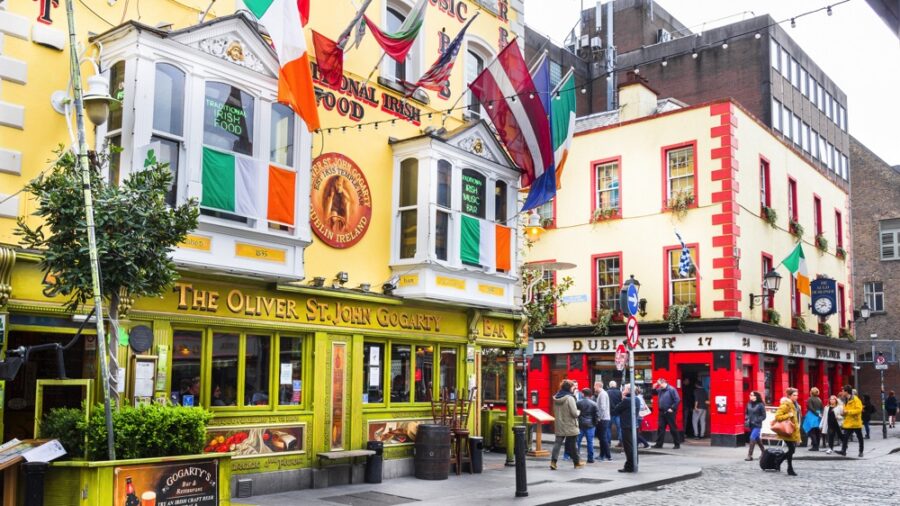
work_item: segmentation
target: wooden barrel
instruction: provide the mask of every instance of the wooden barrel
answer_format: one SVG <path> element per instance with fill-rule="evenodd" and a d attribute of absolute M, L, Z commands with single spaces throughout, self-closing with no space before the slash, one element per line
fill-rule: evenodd
<path fill-rule="evenodd" d="M 414 466 L 416 478 L 428 480 L 444 480 L 448 478 L 450 461 L 450 431 L 448 426 L 429 424 L 418 425 L 415 444 Z"/>

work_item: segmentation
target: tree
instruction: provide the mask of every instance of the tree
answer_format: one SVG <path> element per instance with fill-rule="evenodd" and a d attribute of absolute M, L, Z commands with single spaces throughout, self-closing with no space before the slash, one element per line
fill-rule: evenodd
<path fill-rule="evenodd" d="M 180 206 L 170 207 L 166 202 L 166 195 L 174 180 L 167 165 L 157 161 L 154 152 L 150 149 L 143 170 L 133 172 L 118 185 L 111 184 L 102 177 L 101 170 L 108 162 L 108 156 L 91 153 L 89 166 L 93 199 L 98 259 L 101 276 L 101 291 L 108 304 L 109 319 L 114 322 L 118 320 L 120 304 L 134 298 L 160 295 L 178 279 L 178 273 L 169 253 L 197 226 L 199 212 L 196 201 L 192 200 Z M 22 246 L 43 251 L 41 267 L 47 276 L 49 286 L 45 293 L 51 296 L 60 295 L 69 297 L 68 309 L 73 311 L 94 297 L 92 288 L 82 180 L 74 155 L 60 147 L 58 159 L 50 170 L 30 182 L 24 189 L 36 198 L 38 206 L 34 214 L 42 219 L 42 223 L 33 228 L 20 216 L 15 234 L 20 235 Z M 110 347 L 110 355 L 115 358 L 114 347 Z"/>
<path fill-rule="evenodd" d="M 529 334 L 533 335 L 541 333 L 551 319 L 555 308 L 559 305 L 565 305 L 562 299 L 563 295 L 573 284 L 573 278 L 566 276 L 558 283 L 542 278 L 543 272 L 535 269 L 523 268 L 522 273 L 522 285 L 525 289 L 525 299 L 523 303 L 523 312 L 525 316 Z"/>

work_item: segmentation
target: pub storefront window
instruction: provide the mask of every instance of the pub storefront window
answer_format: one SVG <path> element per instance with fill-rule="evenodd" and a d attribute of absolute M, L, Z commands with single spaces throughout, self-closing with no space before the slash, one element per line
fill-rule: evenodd
<path fill-rule="evenodd" d="M 434 364 L 434 357 L 433 346 L 416 346 L 415 392 L 414 402 L 429 402 L 432 400 Z"/>
<path fill-rule="evenodd" d="M 440 394 L 442 398 L 457 399 L 457 349 L 453 348 L 441 347 L 440 354 L 439 381 Z"/>
<path fill-rule="evenodd" d="M 410 379 L 411 365 L 411 345 L 400 345 L 394 344 L 391 348 L 391 402 L 410 402 L 411 383 Z"/>
<path fill-rule="evenodd" d="M 202 331 L 186 330 L 175 330 L 173 334 L 172 361 L 172 375 L 170 397 L 172 403 L 187 406 L 200 406 L 201 381 Z"/>
<path fill-rule="evenodd" d="M 302 404 L 303 339 L 299 337 L 293 337 L 281 336 L 279 342 L 279 405 L 286 405 L 295 406 Z"/>
<path fill-rule="evenodd" d="M 363 347 L 363 364 L 364 368 L 363 385 L 363 403 L 384 403 L 383 373 L 384 369 L 384 344 L 366 342 Z"/>

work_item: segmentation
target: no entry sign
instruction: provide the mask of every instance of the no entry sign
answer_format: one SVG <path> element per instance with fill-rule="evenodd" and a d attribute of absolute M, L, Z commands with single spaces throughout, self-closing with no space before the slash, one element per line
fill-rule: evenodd
<path fill-rule="evenodd" d="M 628 344 L 631 349 L 635 348 L 638 343 L 639 337 L 639 330 L 638 323 L 635 317 L 631 316 L 627 321 L 626 330 L 626 335 Z"/>
<path fill-rule="evenodd" d="M 628 352 L 623 344 L 619 344 L 616 350 L 615 357 L 615 363 L 617 370 L 621 371 L 625 368 L 628 357 Z"/>

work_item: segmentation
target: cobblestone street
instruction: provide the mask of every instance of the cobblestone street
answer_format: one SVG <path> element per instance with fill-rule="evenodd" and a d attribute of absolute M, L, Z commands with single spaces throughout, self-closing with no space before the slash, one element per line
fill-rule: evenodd
<path fill-rule="evenodd" d="M 640 504 L 645 506 L 690 504 L 695 505 L 785 505 L 789 504 L 820 505 L 900 504 L 900 452 L 878 458 L 859 460 L 809 460 L 795 461 L 795 471 L 800 475 L 792 478 L 786 475 L 786 463 L 780 473 L 762 472 L 757 461 L 747 462 L 722 463 L 705 466 L 701 477 L 639 492 L 634 492 L 599 501 L 585 502 L 582 506 L 616 503 L 623 504 Z M 803 448 L 797 451 L 805 453 Z"/>

